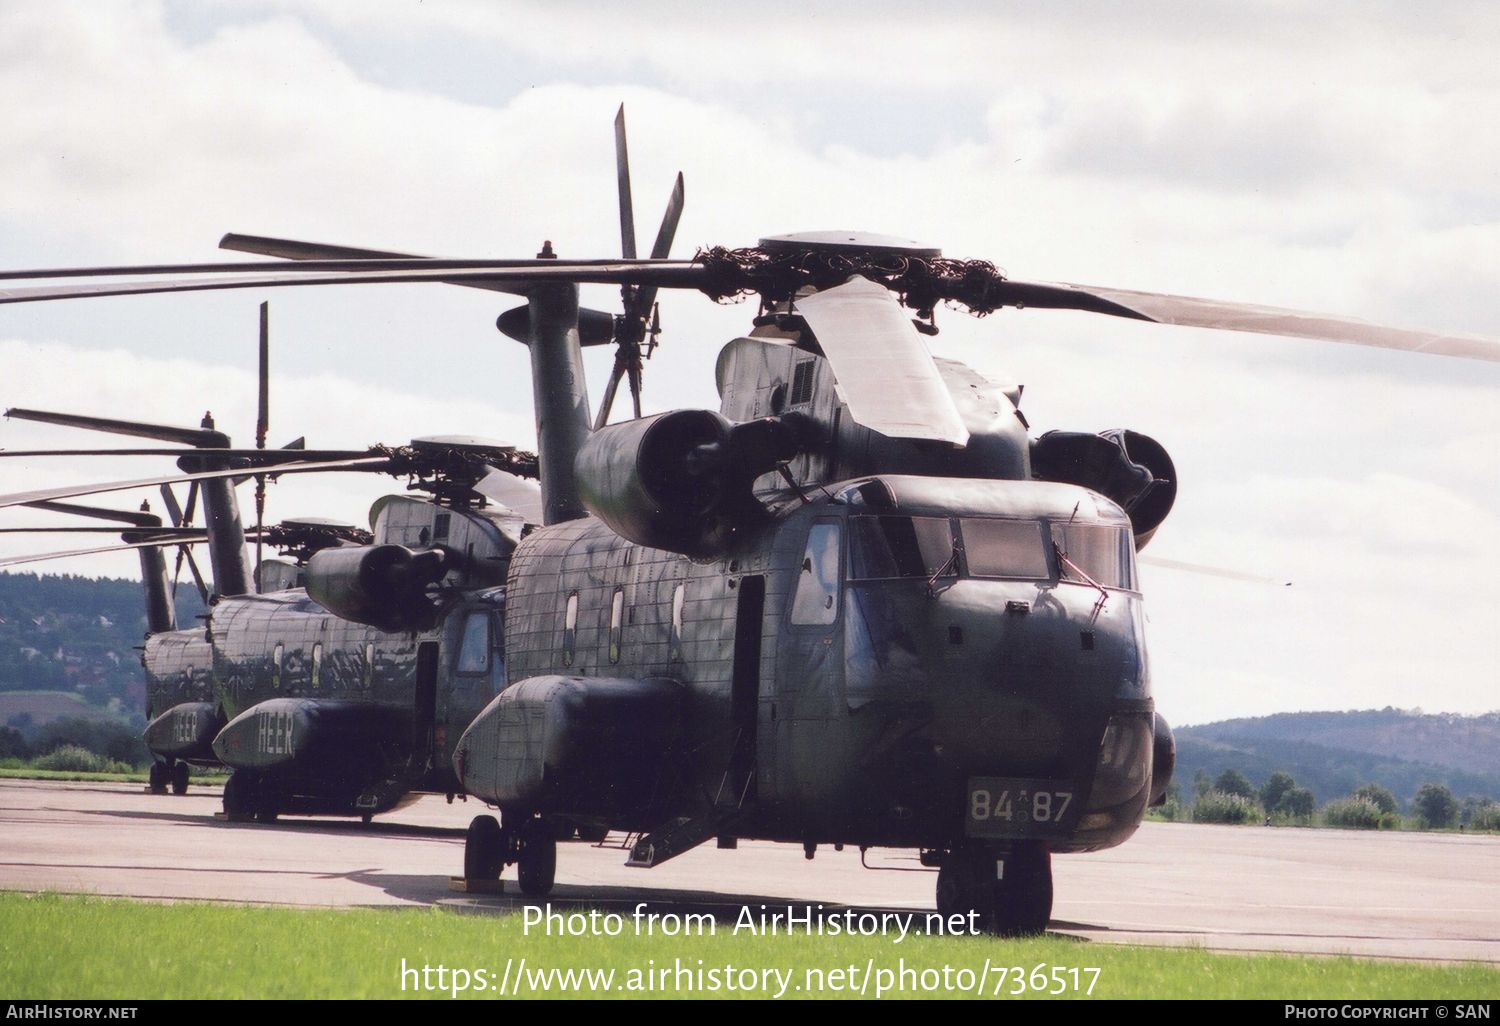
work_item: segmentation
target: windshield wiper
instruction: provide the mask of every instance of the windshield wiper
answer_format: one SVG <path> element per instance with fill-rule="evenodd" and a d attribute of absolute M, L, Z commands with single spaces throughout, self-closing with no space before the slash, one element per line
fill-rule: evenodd
<path fill-rule="evenodd" d="M 1059 563 L 1064 565 L 1085 582 L 1100 591 L 1100 598 L 1096 608 L 1102 608 L 1109 595 L 1108 591 L 1068 557 L 1055 542 L 1053 548 Z"/>
<path fill-rule="evenodd" d="M 948 559 L 927 579 L 927 590 L 929 597 L 935 597 L 935 586 L 937 581 L 951 570 L 956 575 L 958 571 L 958 564 L 960 556 L 960 546 L 955 543 Z"/>

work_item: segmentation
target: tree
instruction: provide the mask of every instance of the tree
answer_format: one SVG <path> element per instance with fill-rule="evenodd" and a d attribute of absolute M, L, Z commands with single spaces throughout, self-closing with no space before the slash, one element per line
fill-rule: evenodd
<path fill-rule="evenodd" d="M 1236 769 L 1226 769 L 1214 781 L 1213 790 L 1228 794 L 1241 796 L 1253 802 L 1258 801 L 1259 797 L 1256 790 L 1245 775 Z"/>
<path fill-rule="evenodd" d="M 1292 775 L 1284 771 L 1276 771 L 1271 774 L 1260 791 L 1260 800 L 1262 805 L 1267 812 L 1277 811 L 1285 795 L 1296 787 L 1296 783 Z"/>
<path fill-rule="evenodd" d="M 1211 789 L 1212 785 L 1206 770 L 1199 766 L 1194 775 L 1194 790 L 1195 798 L 1200 797 L 1205 793 Z"/>
<path fill-rule="evenodd" d="M 1352 793 L 1351 798 L 1361 798 L 1369 801 L 1386 814 L 1395 815 L 1399 814 L 1399 804 L 1393 793 L 1384 787 L 1372 782 L 1362 786 Z"/>
<path fill-rule="evenodd" d="M 1418 791 L 1413 803 L 1414 810 L 1420 819 L 1428 826 L 1434 828 L 1451 827 L 1456 823 L 1459 807 L 1458 802 L 1450 790 L 1444 785 L 1426 782 Z"/>
<path fill-rule="evenodd" d="M 1298 820 L 1310 820 L 1315 810 L 1316 801 L 1313 793 L 1310 789 L 1303 787 L 1292 787 L 1283 794 L 1275 809 Z"/>

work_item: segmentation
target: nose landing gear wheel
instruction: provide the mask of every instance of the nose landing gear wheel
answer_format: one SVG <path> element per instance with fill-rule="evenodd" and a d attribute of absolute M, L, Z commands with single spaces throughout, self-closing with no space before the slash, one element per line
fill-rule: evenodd
<path fill-rule="evenodd" d="M 1053 896 L 1050 853 L 1038 844 L 1022 844 L 1007 850 L 978 845 L 967 845 L 950 852 L 940 868 L 937 885 L 937 910 L 945 916 L 973 914 L 974 925 L 987 932 L 1003 936 L 1024 936 L 1044 933 L 1050 918 Z"/>
<path fill-rule="evenodd" d="M 551 892 L 555 877 L 557 843 L 554 832 L 546 822 L 540 819 L 529 819 L 518 829 L 518 880 L 522 893 L 530 897 L 542 897 Z"/>

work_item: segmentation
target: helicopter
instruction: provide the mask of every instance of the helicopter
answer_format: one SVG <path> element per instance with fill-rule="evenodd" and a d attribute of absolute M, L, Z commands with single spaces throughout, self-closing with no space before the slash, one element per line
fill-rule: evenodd
<path fill-rule="evenodd" d="M 617 126 L 623 258 L 567 261 L 545 244 L 535 260 L 448 260 L 231 234 L 222 247 L 302 262 L 297 270 L 266 261 L 11 272 L 12 279 L 114 275 L 113 282 L 4 289 L 0 303 L 199 289 L 438 281 L 523 295 L 496 325 L 531 350 L 541 516 L 496 535 L 493 576 L 442 586 L 451 569 L 432 505 L 412 511 L 400 537 L 377 513 L 376 545 L 332 547 L 309 558 L 299 615 L 338 634 L 318 660 L 311 632 L 280 650 L 264 632 L 243 657 L 218 654 L 256 620 L 251 599 L 222 602 L 209 619 L 219 689 L 261 698 L 222 728 L 237 739 L 216 748 L 252 786 L 225 800 L 240 816 L 297 796 L 266 791 L 272 766 L 295 759 L 322 710 L 347 699 L 309 697 L 327 666 L 337 681 L 400 679 L 403 713 L 367 736 L 392 751 L 409 725 L 438 736 L 421 644 L 472 668 L 480 682 L 443 722 L 445 768 L 455 789 L 500 809 L 469 824 L 463 876 L 490 881 L 514 864 L 523 894 L 547 895 L 557 873 L 556 818 L 632 834 L 628 865 L 651 869 L 708 840 L 762 839 L 803 844 L 914 849 L 937 874 L 936 906 L 1001 934 L 1040 933 L 1051 918 L 1052 857 L 1122 844 L 1171 784 L 1175 744 L 1152 696 L 1136 558 L 1170 514 L 1179 481 L 1165 446 L 1136 431 L 1030 433 L 1017 389 L 926 351 L 939 302 L 986 314 L 1005 306 L 1080 310 L 1129 319 L 1317 338 L 1494 361 L 1496 341 L 1391 329 L 1342 318 L 1169 295 L 1010 279 L 986 261 L 955 261 L 920 243 L 856 231 L 768 236 L 751 248 L 704 248 L 691 261 L 667 258 L 681 199 L 671 202 L 651 258 L 636 257 L 622 129 Z M 642 365 L 658 338 L 657 292 L 664 287 L 759 300 L 751 329 L 719 353 L 719 410 L 680 410 L 609 424 L 608 413 L 621 380 L 638 408 Z M 617 360 L 596 418 L 588 402 L 581 348 L 614 344 Z M 580 309 L 579 284 L 620 285 L 622 315 Z M 339 805 L 382 809 L 395 789 L 353 793 L 344 785 Z M 302 658 L 296 682 L 283 675 L 293 647 Z M 350 759 L 319 772 L 354 777 Z"/>

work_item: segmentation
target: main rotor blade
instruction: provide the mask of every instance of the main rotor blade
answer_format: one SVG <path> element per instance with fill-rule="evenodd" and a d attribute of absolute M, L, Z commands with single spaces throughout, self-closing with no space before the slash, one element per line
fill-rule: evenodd
<path fill-rule="evenodd" d="M 994 290 L 1004 305 L 1080 310 L 1174 325 L 1303 338 L 1488 361 L 1500 361 L 1500 339 L 1474 335 L 1441 333 L 1384 326 L 1361 319 L 1261 305 L 1102 287 L 1054 283 L 1005 281 Z"/>
<path fill-rule="evenodd" d="M 519 478 L 508 472 L 497 469 L 480 479 L 472 486 L 473 490 L 520 516 L 528 523 L 539 524 L 543 522 L 543 510 L 540 487 L 536 482 Z"/>
<path fill-rule="evenodd" d="M 217 457 L 237 459 L 256 466 L 274 466 L 280 463 L 351 459 L 372 455 L 368 450 L 311 450 L 287 447 L 276 449 L 201 448 L 123 448 L 89 449 L 8 450 L 0 449 L 0 458 L 68 456 L 126 456 Z"/>
<path fill-rule="evenodd" d="M 304 262 L 357 259 L 365 260 L 382 259 L 430 260 L 420 255 L 293 240 L 228 233 L 220 240 L 220 248 L 233 251 L 246 252 Z M 488 290 L 512 293 L 517 291 L 510 287 L 478 282 L 452 282 L 452 284 Z"/>
<path fill-rule="evenodd" d="M 0 566 L 6 566 L 101 553 L 156 547 L 160 548 L 179 544 L 176 540 L 167 539 L 130 543 L 116 543 L 106 546 L 95 546 L 86 548 L 38 553 L 0 558 Z"/>
<path fill-rule="evenodd" d="M 521 295 L 538 285 L 558 281 L 585 284 L 642 284 L 676 288 L 697 288 L 709 281 L 703 267 L 690 261 L 639 261 L 632 263 L 616 261 L 569 262 L 548 260 L 524 262 L 521 266 L 491 263 L 467 270 L 408 269 L 290 272 L 280 265 L 265 265 L 276 270 L 253 276 L 112 282 L 86 285 L 61 285 L 0 289 L 0 304 L 35 302 L 92 297 L 303 286 L 432 282 L 452 284 L 475 284 Z M 210 273 L 212 266 L 198 269 Z"/>
<path fill-rule="evenodd" d="M 830 364 L 852 415 L 860 424 L 892 437 L 940 441 L 961 447 L 970 438 L 953 400 L 913 322 L 887 288 L 856 275 L 845 284 L 796 300 L 795 309 L 805 317 Z"/>
<path fill-rule="evenodd" d="M 37 526 L 7 527 L 0 528 L 0 534 L 23 533 L 106 534 L 111 534 L 119 538 L 122 534 L 141 533 L 149 533 L 155 538 L 159 535 L 161 540 L 167 543 L 202 540 L 206 533 L 206 529 L 169 528 L 161 526 L 133 527 L 92 527 L 41 525 Z"/>
<path fill-rule="evenodd" d="M 10 408 L 5 411 L 5 417 L 99 431 L 107 433 L 149 438 L 195 446 L 210 444 L 222 438 L 219 432 L 210 429 L 179 427 L 23 408 Z"/>
<path fill-rule="evenodd" d="M 122 523 L 139 527 L 162 527 L 162 519 L 143 508 L 138 511 L 130 511 L 96 507 L 61 502 L 40 501 L 26 505 L 30 508 Z"/>
<path fill-rule="evenodd" d="M 1225 568 L 1146 555 L 1138 556 L 1139 562 L 1168 569 L 1231 580 L 1288 587 L 1292 586 L 1293 582 L 1284 579 L 1238 571 Z"/>
<path fill-rule="evenodd" d="M 623 102 L 619 108 L 614 123 L 618 191 L 622 246 L 622 255 L 627 259 L 634 259 L 637 255 L 635 231 Z"/>
<path fill-rule="evenodd" d="M 163 475 L 127 481 L 64 486 L 0 496 L 0 507 L 31 504 L 40 501 L 112 492 L 179 482 L 187 482 L 243 476 L 243 468 L 185 474 Z M 382 470 L 390 466 L 391 461 L 383 456 L 360 459 L 302 464 L 294 463 L 276 467 L 276 474 L 307 473 L 331 471 L 359 471 Z"/>

